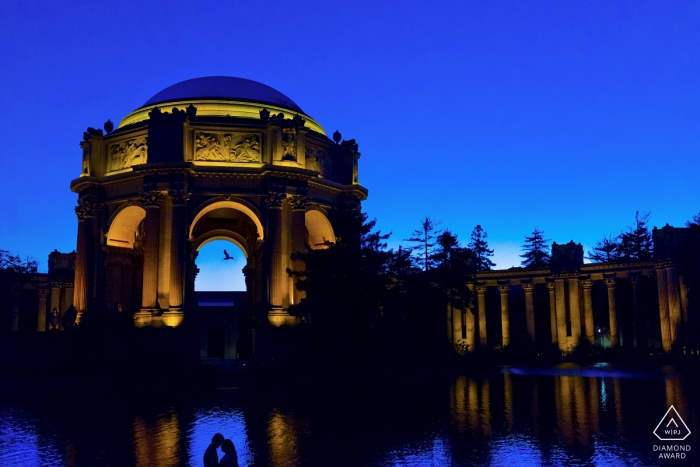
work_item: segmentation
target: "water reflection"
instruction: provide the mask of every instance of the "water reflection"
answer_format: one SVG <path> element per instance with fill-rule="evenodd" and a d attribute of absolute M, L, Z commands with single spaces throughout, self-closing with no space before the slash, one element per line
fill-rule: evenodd
<path fill-rule="evenodd" d="M 507 368 L 485 375 L 456 377 L 451 384 L 432 383 L 419 389 L 406 387 L 372 388 L 323 397 L 292 395 L 282 400 L 260 390 L 219 391 L 166 401 L 156 399 L 135 405 L 110 399 L 51 407 L 29 400 L 0 403 L 0 465 L 84 467 L 95 465 L 180 466 L 201 464 L 202 456 L 214 433 L 220 432 L 235 443 L 241 466 L 367 465 L 372 466 L 473 465 L 513 466 L 526 465 L 638 465 L 659 463 L 652 450 L 654 442 L 651 432 L 671 404 L 675 406 L 693 434 L 698 432 L 698 384 L 692 373 L 671 367 L 645 372 L 629 372 L 611 367 L 581 367 L 567 365 L 544 369 Z"/>

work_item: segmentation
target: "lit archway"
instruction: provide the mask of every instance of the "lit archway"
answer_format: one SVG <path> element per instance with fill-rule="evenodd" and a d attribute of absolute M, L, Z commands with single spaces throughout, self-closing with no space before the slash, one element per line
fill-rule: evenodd
<path fill-rule="evenodd" d="M 128 206 L 118 212 L 111 222 L 107 236 L 107 245 L 115 247 L 133 249 L 136 236 L 136 232 L 139 225 L 146 216 L 146 212 L 141 206 Z"/>
<path fill-rule="evenodd" d="M 232 210 L 240 212 L 247 216 L 254 225 L 259 240 L 264 240 L 264 231 L 258 214 L 248 205 L 238 201 L 228 200 L 224 200 L 222 201 L 216 201 L 205 206 L 198 211 L 191 223 L 189 235 L 191 239 L 196 235 L 195 228 L 201 219 L 214 211 L 223 209 L 228 210 Z"/>
<path fill-rule="evenodd" d="M 305 223 L 308 233 L 307 242 L 310 249 L 324 249 L 328 247 L 327 242 L 334 243 L 336 240 L 334 232 L 332 227 L 326 216 L 320 211 L 316 210 L 310 210 L 305 213 Z"/>

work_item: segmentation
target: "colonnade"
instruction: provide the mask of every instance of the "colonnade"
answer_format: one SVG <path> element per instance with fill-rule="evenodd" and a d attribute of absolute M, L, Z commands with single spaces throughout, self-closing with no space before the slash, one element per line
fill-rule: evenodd
<path fill-rule="evenodd" d="M 544 320 L 535 320 L 535 290 L 538 285 L 547 286 L 549 299 L 549 325 L 552 342 L 564 353 L 572 352 L 583 337 L 594 345 L 596 340 L 592 291 L 595 282 L 601 281 L 605 284 L 607 292 L 607 323 L 601 323 L 609 328 L 609 340 L 611 348 L 620 345 L 620 324 L 618 314 L 618 288 L 621 280 L 629 281 L 632 287 L 633 309 L 632 329 L 633 345 L 646 348 L 648 340 L 648 331 L 640 281 L 641 269 L 614 273 L 596 272 L 587 275 L 581 272 L 544 275 L 541 270 L 536 277 L 524 277 L 521 272 L 518 279 L 499 278 L 491 270 L 489 280 L 479 283 L 479 276 L 471 288 L 474 294 L 471 310 L 476 326 L 469 326 L 469 322 L 463 323 L 467 329 L 466 341 L 482 347 L 489 346 L 486 298 L 488 287 L 497 287 L 499 293 L 501 346 L 512 344 L 511 312 L 509 302 L 511 287 L 522 287 L 524 292 L 525 330 L 529 339 L 534 342 L 538 333 L 547 331 L 543 329 L 536 329 L 536 323 Z M 677 338 L 677 331 L 680 324 L 687 321 L 688 308 L 686 287 L 673 262 L 658 262 L 649 266 L 643 275 L 655 275 L 657 280 L 662 349 L 666 352 L 670 351 Z M 468 331 L 479 334 L 469 336 Z"/>

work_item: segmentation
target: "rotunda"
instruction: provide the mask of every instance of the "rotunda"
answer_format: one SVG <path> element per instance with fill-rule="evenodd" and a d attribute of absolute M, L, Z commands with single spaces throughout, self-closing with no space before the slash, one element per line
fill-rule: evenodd
<path fill-rule="evenodd" d="M 291 253 L 325 247 L 336 239 L 327 215 L 342 194 L 362 202 L 368 191 L 358 183 L 358 147 L 354 140 L 344 141 L 336 131 L 331 141 L 321 126 L 286 95 L 266 85 L 246 79 L 229 77 L 206 77 L 184 81 L 164 89 L 122 119 L 116 130 L 108 120 L 103 130 L 90 128 L 82 135 L 82 172 L 71 184 L 71 190 L 78 194 L 78 233 L 73 305 L 79 311 L 116 307 L 133 314 L 138 326 L 177 326 L 198 309 L 193 301 L 197 251 L 206 243 L 222 238 L 237 244 L 246 255 L 245 273 L 248 310 L 266 308 L 271 325 L 294 324 L 286 309 L 303 298 L 286 270 L 300 267 L 292 264 Z"/>

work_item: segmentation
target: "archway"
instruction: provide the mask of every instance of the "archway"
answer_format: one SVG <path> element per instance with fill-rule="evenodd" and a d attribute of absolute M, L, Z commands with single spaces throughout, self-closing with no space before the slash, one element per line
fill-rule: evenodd
<path fill-rule="evenodd" d="M 321 211 L 315 210 L 310 210 L 305 213 L 305 223 L 307 230 L 307 244 L 312 249 L 323 249 L 328 247 L 326 242 L 335 243 L 336 238 L 332 227 L 326 216 Z"/>
<path fill-rule="evenodd" d="M 192 288 L 198 308 L 200 354 L 201 358 L 240 358 L 250 353 L 251 311 L 260 292 L 260 268 L 255 253 L 263 233 L 261 222 L 253 210 L 241 203 L 230 201 L 220 201 L 209 204 L 196 213 L 189 230 L 191 246 L 196 251 L 194 262 L 197 272 Z"/>
<path fill-rule="evenodd" d="M 145 210 L 141 207 L 132 205 L 120 210 L 112 220 L 107 235 L 107 246 L 111 246 L 121 248 L 133 249 L 135 244 L 137 231 L 140 224 L 146 216 Z"/>

